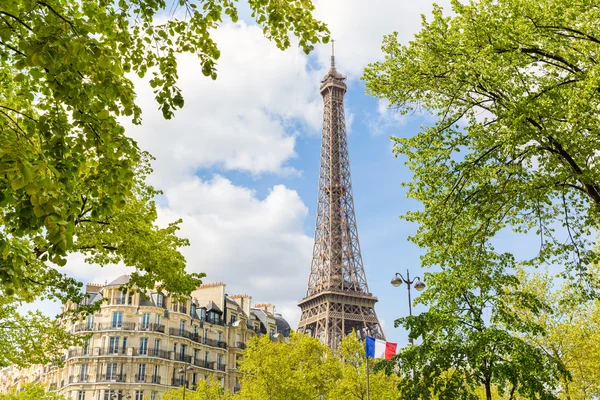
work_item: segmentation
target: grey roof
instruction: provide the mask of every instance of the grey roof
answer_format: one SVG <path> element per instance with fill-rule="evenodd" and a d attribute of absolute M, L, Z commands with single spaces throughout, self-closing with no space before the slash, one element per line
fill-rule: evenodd
<path fill-rule="evenodd" d="M 223 313 L 221 309 L 212 301 L 210 301 L 205 308 L 208 310 L 206 311 L 211 311 L 221 314 Z"/>
<path fill-rule="evenodd" d="M 122 275 L 113 281 L 109 283 L 106 285 L 104 286 L 120 286 L 128 284 L 130 279 L 129 275 Z"/>
<path fill-rule="evenodd" d="M 291 328 L 288 322 L 283 318 L 281 314 L 275 314 L 277 330 L 277 332 L 282 334 L 285 337 L 289 337 L 290 331 L 291 333 Z"/>

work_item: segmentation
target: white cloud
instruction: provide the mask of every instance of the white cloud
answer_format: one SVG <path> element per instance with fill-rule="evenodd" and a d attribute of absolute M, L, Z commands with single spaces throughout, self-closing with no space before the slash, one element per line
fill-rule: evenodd
<path fill-rule="evenodd" d="M 281 185 L 274 186 L 263 199 L 259 199 L 254 191 L 234 185 L 228 180 L 220 176 L 216 176 L 209 181 L 203 181 L 198 178 L 184 182 L 165 191 L 165 196 L 168 200 L 168 208 L 160 208 L 160 221 L 171 221 L 178 218 L 184 218 L 181 235 L 190 239 L 191 246 L 183 249 L 189 272 L 207 272 L 206 282 L 224 281 L 229 294 L 246 293 L 252 296 L 254 302 L 273 302 L 293 326 L 298 321 L 299 313 L 296 302 L 303 297 L 307 284 L 313 239 L 303 233 L 304 223 L 309 211 L 296 192 Z"/>
<path fill-rule="evenodd" d="M 316 9 L 315 16 L 327 23 L 335 42 L 336 52 L 336 63 L 339 67 L 340 72 L 348 74 L 349 78 L 359 78 L 367 64 L 382 59 L 383 55 L 381 48 L 382 40 L 384 35 L 398 32 L 400 43 L 407 43 L 420 28 L 421 24 L 421 14 L 425 14 L 430 21 L 433 1 L 409 0 L 315 0 Z M 318 46 L 317 53 L 321 62 L 329 65 L 330 50 L 329 46 Z M 435 2 L 443 7 L 445 13 L 450 13 L 449 0 L 440 0 Z"/>
<path fill-rule="evenodd" d="M 298 124 L 305 131 L 317 131 L 321 123 L 321 100 L 318 91 L 319 73 L 308 71 L 306 56 L 296 47 L 283 52 L 263 37 L 262 31 L 256 26 L 228 23 L 221 27 L 213 34 L 222 52 L 218 67 L 218 79 L 214 81 L 201 75 L 196 58 L 190 55 L 178 56 L 179 76 L 178 86 L 182 88 L 186 106 L 170 121 L 165 121 L 157 110 L 152 89 L 143 80 L 135 79 L 139 103 L 144 112 L 142 126 L 127 125 L 128 133 L 138 141 L 141 148 L 147 150 L 157 158 L 154 164 L 155 172 L 151 179 L 152 183 L 162 188 L 190 177 L 200 168 L 216 168 L 245 171 L 253 174 L 270 173 L 287 174 L 296 172 L 286 163 L 295 156 L 295 139 Z"/>

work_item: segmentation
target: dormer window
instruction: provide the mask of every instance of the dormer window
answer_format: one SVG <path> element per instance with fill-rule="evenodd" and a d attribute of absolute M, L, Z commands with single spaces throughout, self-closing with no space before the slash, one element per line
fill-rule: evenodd
<path fill-rule="evenodd" d="M 157 296 L 157 306 L 160 307 L 164 307 L 164 298 L 163 294 L 158 293 Z"/>

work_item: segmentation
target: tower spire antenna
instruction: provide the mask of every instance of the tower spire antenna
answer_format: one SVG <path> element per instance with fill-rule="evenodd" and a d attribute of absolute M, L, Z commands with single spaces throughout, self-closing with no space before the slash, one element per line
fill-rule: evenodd
<path fill-rule="evenodd" d="M 332 46 L 331 47 L 331 68 L 335 68 L 335 63 L 334 48 L 334 44 L 335 40 L 332 39 L 331 42 Z"/>

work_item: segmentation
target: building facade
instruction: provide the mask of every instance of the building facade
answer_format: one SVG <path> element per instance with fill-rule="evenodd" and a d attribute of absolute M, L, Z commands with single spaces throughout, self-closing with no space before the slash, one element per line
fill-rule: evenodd
<path fill-rule="evenodd" d="M 106 285 L 86 284 L 86 304 L 101 302 L 100 310 L 83 321 L 65 323 L 66 329 L 73 334 L 87 336 L 83 346 L 70 348 L 64 351 L 64 366 L 40 365 L 23 370 L 9 369 L 0 372 L 0 390 L 4 391 L 12 387 L 18 387 L 27 382 L 42 382 L 50 390 L 54 390 L 76 400 L 103 400 L 155 398 L 170 388 L 184 386 L 193 391 L 199 380 L 211 377 L 221 382 L 224 388 L 232 392 L 239 390 L 239 373 L 236 367 L 247 342 L 253 337 L 268 334 L 274 340 L 284 340 L 290 333 L 289 325 L 271 304 L 251 304 L 251 297 L 247 295 L 226 295 L 224 283 L 204 284 L 197 288 L 187 301 L 178 301 L 158 291 L 143 293 L 125 293 L 119 289 L 129 281 L 129 277 L 125 275 Z M 69 303 L 66 307 L 78 307 Z"/>

